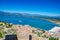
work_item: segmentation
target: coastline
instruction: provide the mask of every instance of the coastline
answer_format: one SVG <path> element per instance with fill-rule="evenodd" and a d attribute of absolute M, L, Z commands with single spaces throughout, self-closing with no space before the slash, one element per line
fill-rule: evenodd
<path fill-rule="evenodd" d="M 60 21 L 53 19 L 55 20 L 45 18 L 41 18 L 41 19 L 49 21 L 54 23 L 58 25 L 60 25 Z"/>

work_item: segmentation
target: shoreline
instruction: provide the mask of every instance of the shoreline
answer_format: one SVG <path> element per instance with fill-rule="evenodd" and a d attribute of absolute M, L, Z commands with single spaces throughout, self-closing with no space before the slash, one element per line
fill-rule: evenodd
<path fill-rule="evenodd" d="M 60 21 L 56 20 L 49 19 L 41 18 L 41 19 L 49 21 L 54 23 L 58 25 L 60 25 Z"/>
<path fill-rule="evenodd" d="M 31 26 L 32 28 L 36 28 L 36 29 L 44 30 L 47 31 L 50 30 L 50 29 L 47 30 L 36 26 L 36 27 L 29 25 L 28 26 Z M 13 24 L 13 23 L 8 23 L 13 25 L 21 25 L 22 26 L 25 26 L 21 24 Z M 8 22 L 6 22 L 7 24 Z M 25 24 L 26 25 L 26 24 Z M 53 26 L 54 27 L 54 26 Z"/>

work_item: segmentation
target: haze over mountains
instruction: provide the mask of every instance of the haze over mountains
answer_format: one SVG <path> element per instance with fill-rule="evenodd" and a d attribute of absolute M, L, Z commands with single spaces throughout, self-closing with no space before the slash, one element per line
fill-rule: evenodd
<path fill-rule="evenodd" d="M 27 17 L 38 18 L 47 18 L 56 19 L 60 20 L 60 16 L 48 16 L 36 14 L 32 14 L 24 13 L 13 13 L 0 11 L 0 16 L 5 16 L 3 15 L 7 16 L 11 16 L 16 17 L 14 16 L 21 17 Z"/>

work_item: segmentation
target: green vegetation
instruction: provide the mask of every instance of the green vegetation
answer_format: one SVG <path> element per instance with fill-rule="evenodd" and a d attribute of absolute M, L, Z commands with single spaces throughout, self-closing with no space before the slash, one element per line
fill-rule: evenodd
<path fill-rule="evenodd" d="M 60 40 L 58 38 L 50 37 L 49 40 Z"/>
<path fill-rule="evenodd" d="M 35 33 L 34 29 L 33 31 L 32 29 L 32 33 Z"/>
<path fill-rule="evenodd" d="M 1 27 L 3 24 L 0 24 Z"/>
<path fill-rule="evenodd" d="M 39 37 L 43 34 L 39 32 L 37 34 L 38 38 Z"/>
<path fill-rule="evenodd" d="M 40 30 L 44 33 L 45 33 L 45 30 Z"/>
<path fill-rule="evenodd" d="M 32 30 L 32 33 L 36 34 L 38 33 L 34 31 L 36 30 Z"/>
<path fill-rule="evenodd" d="M 42 34 L 46 32 L 44 30 L 40 30 L 40 32 L 35 31 L 37 32 L 34 31 L 36 30 L 32 30 L 32 33 L 37 34 L 38 37 L 41 37 Z"/>
<path fill-rule="evenodd" d="M 11 24 L 7 24 L 6 27 L 7 28 L 11 28 L 13 26 Z"/>
<path fill-rule="evenodd" d="M 8 30 L 11 31 L 12 34 L 16 34 L 16 31 L 14 29 L 12 29 L 12 24 L 6 23 L 6 22 L 0 22 L 0 26 L 2 26 L 0 27 L 0 38 L 3 38 L 5 36 L 5 34 L 7 34 L 8 32 Z M 5 29 L 5 28 L 7 28 Z M 6 30 L 7 29 L 7 30 Z"/>
<path fill-rule="evenodd" d="M 12 26 L 13 25 L 5 22 L 0 22 L 0 26 L 3 26 L 1 25 L 5 24 L 6 28 L 11 28 Z"/>
<path fill-rule="evenodd" d="M 15 34 L 16 34 L 16 31 L 13 29 L 11 29 L 12 33 Z"/>
<path fill-rule="evenodd" d="M 0 27 L 0 32 L 2 30 Z"/>
<path fill-rule="evenodd" d="M 5 31 L 2 31 L 2 32 L 3 37 L 6 33 Z"/>
<path fill-rule="evenodd" d="M 5 25 L 9 23 L 6 22 L 3 22 Z"/>
<path fill-rule="evenodd" d="M 0 33 L 0 38 L 3 38 L 2 33 Z"/>
<path fill-rule="evenodd" d="M 44 38 L 49 38 L 45 35 L 41 36 Z"/>

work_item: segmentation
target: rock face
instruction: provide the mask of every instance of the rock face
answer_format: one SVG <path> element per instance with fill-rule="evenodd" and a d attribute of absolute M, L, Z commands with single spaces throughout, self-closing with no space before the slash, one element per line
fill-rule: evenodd
<path fill-rule="evenodd" d="M 38 35 L 33 33 L 32 34 L 32 30 L 37 31 L 36 33 L 38 32 L 42 32 L 36 29 L 37 28 L 32 28 L 32 27 L 28 25 L 22 26 L 18 26 L 16 25 L 12 27 L 16 30 L 16 32 L 18 40 L 45 40 L 47 39 L 42 37 L 36 36 Z M 30 35 L 30 36 L 29 37 L 29 35 Z"/>

